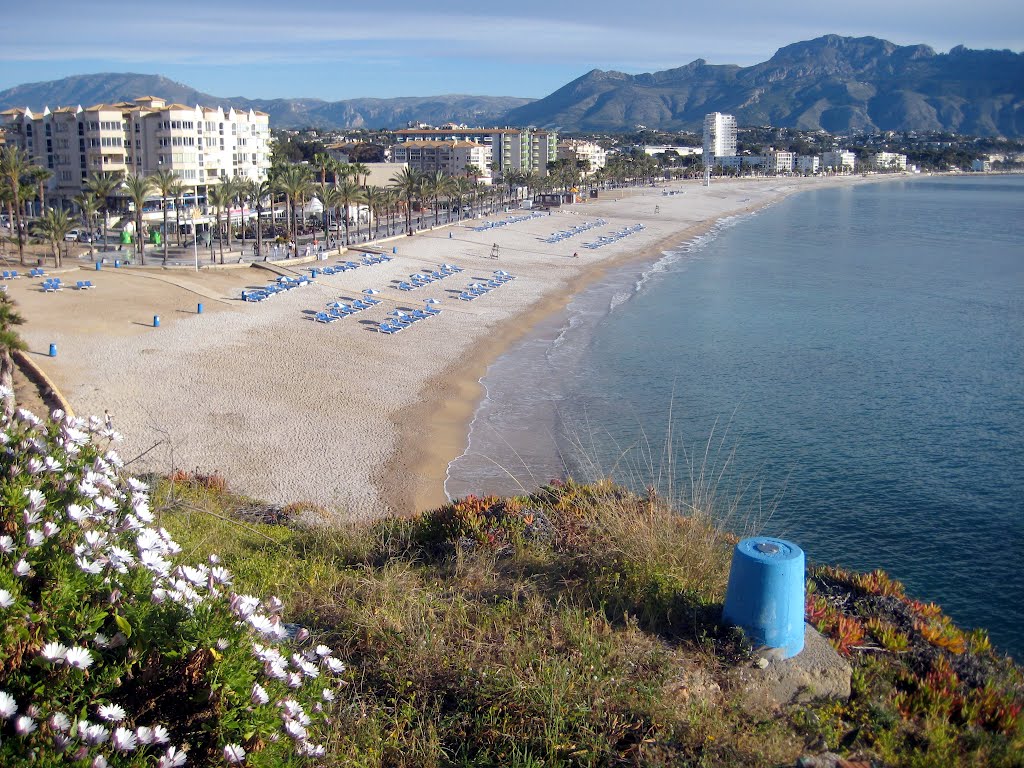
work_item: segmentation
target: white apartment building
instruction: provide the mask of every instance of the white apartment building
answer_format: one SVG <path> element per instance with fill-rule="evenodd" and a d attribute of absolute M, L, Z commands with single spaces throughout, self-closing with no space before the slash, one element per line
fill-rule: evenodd
<path fill-rule="evenodd" d="M 887 152 L 878 152 L 872 159 L 872 166 L 877 170 L 900 170 L 905 171 L 907 168 L 907 155 Z"/>
<path fill-rule="evenodd" d="M 592 173 L 606 166 L 607 160 L 607 151 L 596 143 L 583 140 L 572 139 L 559 141 L 557 145 L 557 160 L 567 159 L 575 162 L 586 161 L 589 165 L 588 173 Z"/>
<path fill-rule="evenodd" d="M 667 145 L 643 145 L 639 147 L 646 155 L 652 156 L 664 153 L 670 151 L 676 152 L 681 157 L 692 155 L 698 155 L 703 153 L 703 147 L 698 147 Z"/>
<path fill-rule="evenodd" d="M 821 162 L 819 156 L 807 155 L 799 155 L 796 159 L 795 171 L 802 175 L 814 175 L 820 172 Z"/>
<path fill-rule="evenodd" d="M 128 102 L 87 107 L 61 107 L 52 111 L 47 108 L 38 114 L 27 108 L 6 110 L 2 115 L 9 142 L 25 150 L 35 163 L 54 172 L 47 189 L 48 201 L 67 202 L 83 190 L 86 179 L 95 172 L 149 176 L 161 169 L 173 171 L 198 198 L 205 198 L 207 185 L 235 176 L 262 181 L 270 166 L 270 141 L 269 116 L 262 112 L 173 104 L 149 95 Z"/>
<path fill-rule="evenodd" d="M 836 173 L 852 173 L 856 165 L 856 155 L 853 151 L 839 149 L 823 153 L 821 160 L 821 166 L 827 170 L 830 169 Z"/>
<path fill-rule="evenodd" d="M 791 174 L 795 168 L 796 160 L 796 154 L 788 151 L 770 151 L 765 156 L 765 172 L 768 174 Z"/>
<path fill-rule="evenodd" d="M 716 163 L 716 158 L 724 156 L 735 156 L 737 152 L 737 124 L 734 116 L 715 112 L 705 115 L 703 127 L 703 156 L 705 166 L 712 167 Z"/>
<path fill-rule="evenodd" d="M 497 175 L 502 176 L 513 171 L 548 175 L 547 164 L 557 159 L 558 132 L 532 129 L 492 128 L 468 128 L 464 126 L 449 125 L 441 128 L 413 128 L 396 131 L 396 136 L 399 143 L 411 141 L 450 141 L 469 142 L 491 146 L 491 163 L 498 164 Z M 394 156 L 393 161 L 401 162 Z"/>
<path fill-rule="evenodd" d="M 472 165 L 478 169 L 477 181 L 484 184 L 491 184 L 492 146 L 468 141 L 412 140 L 394 145 L 391 149 L 393 163 L 404 164 L 411 170 L 431 174 L 440 171 L 451 176 L 467 176 L 466 166 Z"/>

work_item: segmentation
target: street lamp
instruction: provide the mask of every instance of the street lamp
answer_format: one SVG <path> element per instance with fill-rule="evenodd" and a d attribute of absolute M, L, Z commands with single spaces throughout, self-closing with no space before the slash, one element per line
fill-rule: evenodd
<path fill-rule="evenodd" d="M 199 271 L 198 252 L 198 232 L 197 227 L 198 209 L 194 205 L 191 210 L 191 216 L 193 229 L 194 243 L 194 250 L 195 268 L 197 272 Z"/>

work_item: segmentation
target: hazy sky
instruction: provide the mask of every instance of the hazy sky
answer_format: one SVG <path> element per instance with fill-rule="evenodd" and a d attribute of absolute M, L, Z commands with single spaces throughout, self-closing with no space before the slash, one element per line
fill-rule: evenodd
<path fill-rule="evenodd" d="M 880 37 L 899 44 L 927 43 L 941 53 L 960 43 L 972 48 L 1024 49 L 1024 3 L 1019 0 L 864 0 L 846 5 L 818 0 L 757 1 L 727 0 L 701 4 L 653 0 L 565 2 L 554 0 L 461 3 L 450 0 L 376 2 L 232 0 L 155 2 L 151 0 L 51 0 L 11 3 L 0 12 L 0 88 L 75 74 L 127 71 L 163 75 L 217 96 L 350 98 L 453 93 L 540 97 L 594 68 L 640 73 L 680 66 L 700 57 L 714 64 L 751 64 L 768 59 L 780 46 L 830 33 Z"/>

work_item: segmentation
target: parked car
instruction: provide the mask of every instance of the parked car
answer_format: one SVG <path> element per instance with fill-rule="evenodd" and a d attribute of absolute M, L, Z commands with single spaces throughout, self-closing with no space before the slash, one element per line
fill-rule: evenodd
<path fill-rule="evenodd" d="M 94 238 L 93 234 L 86 230 L 82 230 L 79 234 L 76 241 L 83 243 L 89 243 L 93 242 Z"/>
<path fill-rule="evenodd" d="M 65 236 L 65 241 L 78 241 L 80 235 L 82 231 L 78 229 L 71 229 Z"/>

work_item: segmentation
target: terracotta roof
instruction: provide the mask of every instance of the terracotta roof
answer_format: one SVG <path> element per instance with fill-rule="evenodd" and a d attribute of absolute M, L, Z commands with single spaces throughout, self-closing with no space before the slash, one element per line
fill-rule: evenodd
<path fill-rule="evenodd" d="M 412 140 L 397 144 L 396 147 L 433 148 L 445 147 L 454 148 L 471 148 L 475 147 L 484 148 L 488 146 L 480 143 L 464 141 L 440 140 Z"/>

